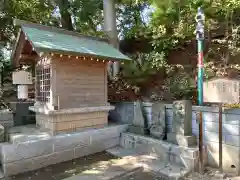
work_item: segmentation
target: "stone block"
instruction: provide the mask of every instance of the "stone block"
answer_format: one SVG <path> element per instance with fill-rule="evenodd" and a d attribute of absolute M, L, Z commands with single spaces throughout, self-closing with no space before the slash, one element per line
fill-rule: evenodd
<path fill-rule="evenodd" d="M 225 124 L 240 125 L 239 116 L 239 114 L 223 114 L 222 119 L 223 123 Z"/>
<path fill-rule="evenodd" d="M 192 120 L 192 129 L 197 129 L 198 131 L 199 127 L 199 124 L 197 120 Z"/>
<path fill-rule="evenodd" d="M 177 146 L 173 145 L 172 147 L 171 145 L 171 152 L 177 156 L 179 156 L 180 158 L 180 156 L 192 158 L 198 158 L 199 153 L 198 148 L 198 147 L 193 148 L 185 147 Z"/>
<path fill-rule="evenodd" d="M 134 137 L 124 133 L 122 134 L 121 135 L 120 142 L 120 146 L 124 148 L 128 148 L 126 149 L 130 148 L 134 148 L 136 143 L 136 142 Z"/>
<path fill-rule="evenodd" d="M 198 138 L 199 138 L 199 130 L 198 129 L 194 129 L 193 127 L 192 132 L 192 134 Z"/>
<path fill-rule="evenodd" d="M 203 119 L 203 121 L 206 122 L 218 122 L 219 120 L 219 114 L 218 113 L 210 112 L 204 112 L 202 113 Z"/>
<path fill-rule="evenodd" d="M 87 127 L 92 127 L 98 125 L 104 125 L 108 123 L 108 112 L 103 111 L 91 112 L 82 112 L 68 113 L 62 114 L 64 113 L 47 115 L 45 114 L 37 114 L 36 117 L 36 123 L 41 127 L 50 129 L 53 133 L 54 134 L 62 131 L 69 132 L 75 132 L 76 130 L 77 129 Z"/>
<path fill-rule="evenodd" d="M 218 132 L 219 128 L 218 125 L 219 127 L 219 123 L 215 122 L 205 122 L 204 125 L 204 131 L 217 132 Z"/>
<path fill-rule="evenodd" d="M 141 135 L 145 135 L 147 133 L 148 129 L 143 127 L 136 126 L 130 125 L 129 128 L 129 132 L 134 133 Z"/>
<path fill-rule="evenodd" d="M 192 111 L 192 120 L 195 121 L 197 120 L 197 113 L 194 111 Z"/>
<path fill-rule="evenodd" d="M 23 159 L 23 160 L 11 162 L 9 163 L 3 163 L 2 165 L 2 169 L 4 173 L 5 176 L 9 176 L 14 175 L 25 172 L 32 171 L 35 169 L 34 162 L 33 163 L 32 159 Z"/>
<path fill-rule="evenodd" d="M 163 178 L 170 180 L 180 180 L 184 179 L 184 177 L 188 175 L 189 171 L 186 169 L 180 166 L 170 165 L 170 167 L 167 167 L 160 170 L 160 171 L 156 174 Z"/>
<path fill-rule="evenodd" d="M 148 152 L 149 150 L 150 154 L 153 154 L 158 157 L 165 162 L 168 161 L 168 148 L 163 146 L 159 144 L 154 144 L 156 145 L 151 144 L 153 145 L 149 145 Z"/>
<path fill-rule="evenodd" d="M 174 144 L 175 144 L 186 147 L 193 146 L 197 144 L 196 139 L 196 137 L 194 136 L 186 136 L 180 135 L 173 133 L 168 133 L 167 136 L 168 141 Z"/>
<path fill-rule="evenodd" d="M 168 125 L 172 125 L 173 119 L 173 117 L 171 116 L 165 116 L 167 117 L 166 120 L 166 124 Z"/>
<path fill-rule="evenodd" d="M 78 158 L 86 156 L 90 154 L 94 154 L 95 153 L 95 149 L 94 149 L 90 146 L 79 146 L 75 148 L 74 149 L 74 158 Z"/>
<path fill-rule="evenodd" d="M 240 126 L 236 125 L 228 124 L 222 124 L 222 128 L 223 134 L 236 135 L 240 135 Z M 206 131 L 215 132 L 219 132 L 219 123 L 217 122 L 205 122 L 204 125 L 204 130 Z"/>
<path fill-rule="evenodd" d="M 165 109 L 165 105 L 161 103 L 153 103 L 152 108 L 151 118 L 151 122 L 149 126 L 150 134 L 151 136 L 159 139 L 163 139 L 166 133 L 166 120 Z"/>
<path fill-rule="evenodd" d="M 173 116 L 173 112 L 172 108 L 166 108 L 166 116 L 168 117 L 172 117 Z"/>
<path fill-rule="evenodd" d="M 204 137 L 204 141 L 220 142 L 219 141 L 219 133 L 217 132 L 204 131 L 203 133 Z M 223 143 L 225 143 L 224 138 L 224 137 L 223 135 L 222 142 Z"/>
<path fill-rule="evenodd" d="M 240 166 L 240 148 L 238 147 L 223 144 L 223 166 L 223 170 L 226 172 L 239 172 Z M 208 161 L 207 164 L 213 167 L 218 167 L 219 161 L 219 144 L 216 142 L 211 142 L 207 141 L 205 143 L 207 150 L 207 157 Z M 236 168 L 233 168 L 234 167 Z"/>
<path fill-rule="evenodd" d="M 240 147 L 240 136 L 230 135 L 225 135 L 224 138 L 224 143 L 228 145 Z"/>
<path fill-rule="evenodd" d="M 50 165 L 59 163 L 67 161 L 74 159 L 74 150 L 66 150 L 68 151 L 56 152 L 58 153 L 49 154 L 41 156 L 31 158 L 27 159 L 23 159 L 21 160 L 8 163 L 5 163 L 2 165 L 5 176 L 15 175 L 17 174 L 26 172 L 31 171 L 45 167 Z"/>
<path fill-rule="evenodd" d="M 82 132 L 78 133 L 70 134 L 55 136 L 53 140 L 54 152 L 62 151 L 70 149 L 74 149 L 75 147 L 82 146 L 89 146 L 90 144 L 90 137 L 91 131 L 86 131 L 88 132 Z"/>
<path fill-rule="evenodd" d="M 226 134 L 231 135 L 235 135 L 239 136 L 240 134 L 240 126 L 236 125 L 228 124 L 223 124 L 223 128 L 222 126 L 223 130 L 223 133 Z"/>
<path fill-rule="evenodd" d="M 138 102 L 135 102 L 134 107 L 134 115 L 133 122 L 133 126 L 141 127 L 144 128 L 145 126 L 145 122 L 142 111 L 142 105 L 140 101 L 136 101 Z"/>
<path fill-rule="evenodd" d="M 181 162 L 180 166 L 181 165 L 182 165 L 187 169 L 195 171 L 199 170 L 198 169 L 199 159 L 197 158 L 193 158 L 182 156 L 179 157 Z"/>
<path fill-rule="evenodd" d="M 119 145 L 120 138 L 118 137 L 116 138 L 109 138 L 108 140 L 104 141 L 96 141 L 92 142 L 91 146 L 90 146 L 94 151 L 95 152 L 100 152 L 105 150 L 116 146 Z"/>
<path fill-rule="evenodd" d="M 91 142 L 93 143 L 89 146 L 81 146 L 74 148 L 74 154 L 75 158 L 77 158 L 85 156 L 96 153 L 104 151 L 108 149 L 119 145 L 119 141 L 120 141 L 119 137 L 115 138 L 108 139 L 105 141 L 97 141 Z"/>
<path fill-rule="evenodd" d="M 171 133 L 172 131 L 172 125 L 167 125 L 167 133 Z"/>
<path fill-rule="evenodd" d="M 7 163 L 17 161 L 22 159 L 40 156 L 48 154 L 51 154 L 53 151 L 53 143 L 52 139 L 48 139 L 46 140 L 41 140 L 25 142 L 17 144 L 5 144 L 1 146 L 2 156 L 2 163 Z"/>
<path fill-rule="evenodd" d="M 176 134 L 191 135 L 192 133 L 192 106 L 191 101 L 186 100 L 182 100 L 180 101 L 174 101 L 173 104 L 173 132 L 178 133 Z M 184 126 L 180 129 L 179 130 L 179 125 L 180 125 Z"/>
<path fill-rule="evenodd" d="M 127 125 L 119 125 L 118 128 L 119 133 L 122 133 L 127 131 L 128 130 L 128 126 L 130 125 L 125 124 Z"/>
<path fill-rule="evenodd" d="M 109 116 L 112 121 L 120 123 L 128 124 L 132 124 L 132 123 L 134 116 L 134 102 L 119 102 L 115 103 L 110 103 L 115 106 L 115 109 L 109 112 Z"/>
<path fill-rule="evenodd" d="M 57 164 L 62 162 L 69 161 L 75 158 L 75 154 L 73 153 L 75 153 L 74 149 L 70 149 L 68 150 L 57 152 L 55 152 L 47 157 L 47 158 L 44 162 L 43 165 L 46 166 L 54 164 Z M 41 156 L 43 157 L 37 157 L 33 159 L 36 163 L 43 161 L 41 160 L 45 158 L 46 158 L 46 156 Z"/>
<path fill-rule="evenodd" d="M 95 141 L 104 141 L 110 138 L 115 138 L 120 136 L 120 132 L 118 131 L 117 127 L 106 127 L 108 128 L 103 128 L 98 130 L 94 130 L 90 132 L 88 132 L 90 136 L 90 142 Z"/>

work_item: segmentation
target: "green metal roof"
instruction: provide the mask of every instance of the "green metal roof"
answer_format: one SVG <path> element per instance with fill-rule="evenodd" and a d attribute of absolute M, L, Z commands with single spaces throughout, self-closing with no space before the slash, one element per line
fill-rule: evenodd
<path fill-rule="evenodd" d="M 92 38 L 84 37 L 73 35 L 66 33 L 63 32 L 44 29 L 32 27 L 22 25 L 22 29 L 23 31 L 31 42 L 34 47 L 37 51 L 45 51 L 58 53 L 62 53 L 79 55 L 83 54 L 84 55 L 98 56 L 96 57 L 108 58 L 118 60 L 131 60 L 131 59 L 109 44 L 105 42 L 96 40 Z"/>

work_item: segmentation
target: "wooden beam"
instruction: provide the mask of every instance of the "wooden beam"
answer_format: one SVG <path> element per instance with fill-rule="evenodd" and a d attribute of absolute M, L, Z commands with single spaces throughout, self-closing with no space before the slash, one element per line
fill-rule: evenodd
<path fill-rule="evenodd" d="M 19 59 L 23 48 L 26 41 L 25 40 L 25 36 L 23 32 L 21 30 L 20 35 L 18 39 L 16 39 L 16 46 L 13 52 L 11 53 L 13 53 L 12 56 L 12 61 L 15 66 L 17 66 L 19 63 Z"/>
<path fill-rule="evenodd" d="M 20 53 L 19 60 L 23 61 L 21 60 L 34 60 L 34 61 L 38 59 L 38 56 L 36 55 L 22 54 L 21 55 Z"/>

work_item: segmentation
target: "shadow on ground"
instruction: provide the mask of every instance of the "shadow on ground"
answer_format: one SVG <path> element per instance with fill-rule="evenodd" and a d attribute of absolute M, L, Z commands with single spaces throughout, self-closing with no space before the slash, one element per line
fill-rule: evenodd
<path fill-rule="evenodd" d="M 34 171 L 25 173 L 10 177 L 4 179 L 7 180 L 56 180 L 60 180 L 82 173 L 93 174 L 100 173 L 99 170 L 104 169 L 107 167 L 105 166 L 110 166 L 111 162 L 119 158 L 117 158 L 105 152 L 101 152 L 103 153 L 99 153 L 92 155 L 76 159 L 71 161 L 65 162 L 59 164 L 53 165 Z"/>

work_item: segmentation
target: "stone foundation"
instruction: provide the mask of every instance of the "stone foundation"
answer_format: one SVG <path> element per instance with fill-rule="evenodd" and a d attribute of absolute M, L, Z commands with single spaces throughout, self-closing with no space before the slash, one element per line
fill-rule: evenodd
<path fill-rule="evenodd" d="M 74 132 L 82 129 L 83 128 L 100 127 L 104 127 L 108 122 L 108 111 L 114 108 L 111 106 L 104 106 L 100 107 L 89 107 L 83 108 L 67 109 L 51 111 L 42 111 L 38 108 L 37 110 L 36 107 L 31 107 L 31 111 L 32 110 L 36 112 L 36 124 L 41 128 L 45 128 L 50 130 L 53 134 L 57 134 L 63 132 Z"/>
<path fill-rule="evenodd" d="M 171 143 L 164 141 L 143 136 L 130 133 L 122 133 L 120 143 L 121 147 L 128 149 L 134 148 L 138 149 L 140 147 L 144 147 L 144 149 L 151 153 L 152 153 L 160 157 L 160 159 L 164 162 L 172 163 L 178 165 L 180 165 L 186 168 L 191 170 L 196 171 L 198 170 L 198 166 L 199 154 L 198 147 L 186 147 L 175 145 Z M 207 156 L 205 148 L 204 150 L 204 164 L 208 163 L 207 162 Z"/>
<path fill-rule="evenodd" d="M 100 152 L 105 150 L 119 145 L 120 139 L 120 133 L 126 131 L 128 125 L 117 125 L 115 126 L 110 126 L 105 128 L 88 130 L 81 132 L 47 137 L 45 138 L 15 143 L 4 143 L 0 144 L 1 148 L 1 161 L 4 174 L 7 176 L 34 170 L 53 164 L 55 164 L 81 157 Z"/>

